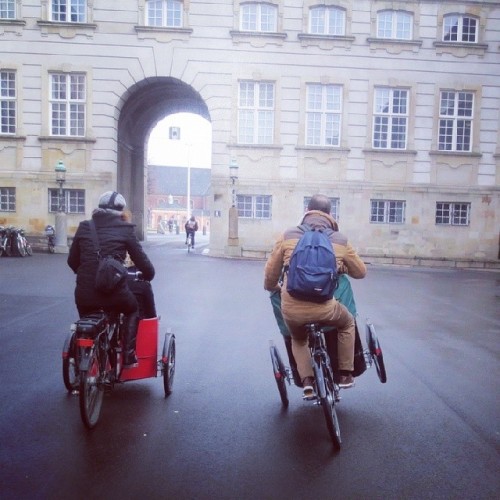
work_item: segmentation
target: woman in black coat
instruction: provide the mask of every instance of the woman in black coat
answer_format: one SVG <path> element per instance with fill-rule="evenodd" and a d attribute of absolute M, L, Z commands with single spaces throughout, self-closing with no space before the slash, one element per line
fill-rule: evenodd
<path fill-rule="evenodd" d="M 115 312 L 123 312 L 126 316 L 124 331 L 124 366 L 133 366 L 137 364 L 135 349 L 137 330 L 139 319 L 137 300 L 127 285 L 127 280 L 123 281 L 116 290 L 109 295 L 95 290 L 95 279 L 98 265 L 98 261 L 91 233 L 89 219 L 80 223 L 70 248 L 67 264 L 76 274 L 75 302 L 80 316 L 102 309 Z M 100 197 L 98 208 L 93 212 L 92 216 L 96 229 L 102 256 L 110 255 L 124 262 L 128 252 L 135 265 L 142 273 L 144 279 L 148 281 L 153 279 L 155 272 L 153 265 L 143 250 L 135 234 L 135 226 L 127 221 L 123 211 L 126 205 L 124 197 L 120 193 L 108 191 Z"/>

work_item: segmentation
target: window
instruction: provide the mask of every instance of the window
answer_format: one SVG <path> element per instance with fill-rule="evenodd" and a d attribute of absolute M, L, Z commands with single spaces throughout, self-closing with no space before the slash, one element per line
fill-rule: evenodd
<path fill-rule="evenodd" d="M 262 82 L 245 81 L 239 83 L 238 114 L 238 142 L 244 144 L 273 144 L 274 120 L 274 83 Z"/>
<path fill-rule="evenodd" d="M 371 200 L 371 210 L 370 223 L 378 223 L 401 224 L 405 222 L 405 209 L 406 203 L 405 201 L 383 200 Z"/>
<path fill-rule="evenodd" d="M 16 17 L 15 4 L 15 0 L 0 0 L 0 19 L 15 19 Z"/>
<path fill-rule="evenodd" d="M 16 80 L 16 74 L 12 71 L 0 71 L 0 134 L 15 134 L 16 130 L 16 90 L 15 86 Z"/>
<path fill-rule="evenodd" d="M 51 0 L 51 20 L 55 22 L 65 22 L 82 23 L 86 22 L 86 0 Z"/>
<path fill-rule="evenodd" d="M 241 5 L 240 18 L 240 28 L 242 31 L 265 32 L 277 32 L 277 7 L 274 5 L 263 3 L 248 3 Z"/>
<path fill-rule="evenodd" d="M 63 211 L 73 214 L 85 214 L 85 191 L 76 189 L 65 189 L 63 192 L 62 207 Z M 49 212 L 59 212 L 59 189 L 49 189 Z"/>
<path fill-rule="evenodd" d="M 12 212 L 16 212 L 16 192 L 15 188 L 9 187 L 0 187 L 0 211 Z"/>
<path fill-rule="evenodd" d="M 339 211 L 340 199 L 338 198 L 329 198 L 331 203 L 331 208 L 330 215 L 337 221 L 339 221 Z M 311 197 L 304 197 L 303 209 L 304 213 L 307 212 L 307 208 L 309 203 L 311 199 Z"/>
<path fill-rule="evenodd" d="M 472 92 L 468 92 L 442 91 L 440 95 L 439 128 L 438 149 L 442 151 L 471 151 L 472 143 L 472 121 L 474 102 L 474 96 Z"/>
<path fill-rule="evenodd" d="M 330 7 L 320 6 L 318 7 L 314 7 L 310 9 L 309 20 L 309 32 L 312 34 L 326 35 L 341 36 L 345 36 L 345 10 L 335 7 Z"/>
<path fill-rule="evenodd" d="M 342 101 L 342 86 L 336 85 L 307 84 L 306 135 L 306 145 L 313 146 L 340 146 L 341 115 Z"/>
<path fill-rule="evenodd" d="M 453 225 L 468 226 L 470 222 L 470 203 L 442 202 L 436 202 L 436 224 L 441 225 Z"/>
<path fill-rule="evenodd" d="M 50 81 L 51 87 L 50 92 L 51 134 L 57 136 L 84 136 L 85 130 L 86 78 L 84 74 L 50 74 Z"/>
<path fill-rule="evenodd" d="M 408 109 L 409 99 L 408 90 L 387 88 L 375 88 L 373 128 L 373 148 L 380 149 L 406 149 L 407 139 Z"/>
<path fill-rule="evenodd" d="M 388 10 L 379 12 L 377 16 L 377 38 L 391 39 L 410 40 L 412 39 L 413 16 L 409 13 L 401 11 L 390 11 Z"/>
<path fill-rule="evenodd" d="M 146 24 L 151 26 L 175 28 L 179 28 L 183 26 L 183 2 L 179 0 L 149 0 L 147 3 L 147 13 Z"/>
<path fill-rule="evenodd" d="M 263 219 L 271 219 L 271 205 L 272 197 L 268 195 L 256 195 L 252 196 L 246 195 L 237 195 L 237 200 L 238 215 L 240 218 Z"/>
<path fill-rule="evenodd" d="M 445 16 L 443 26 L 443 41 L 448 42 L 454 42 L 477 43 L 478 39 L 477 28 L 477 19 L 471 17 L 453 14 Z"/>

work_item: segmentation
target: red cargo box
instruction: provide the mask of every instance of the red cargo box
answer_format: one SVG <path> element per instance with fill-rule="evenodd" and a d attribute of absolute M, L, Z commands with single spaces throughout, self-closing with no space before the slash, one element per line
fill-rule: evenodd
<path fill-rule="evenodd" d="M 138 366 L 133 368 L 123 368 L 120 378 L 121 381 L 134 380 L 155 377 L 157 376 L 158 348 L 158 340 L 159 318 L 152 318 L 150 319 L 144 319 L 140 320 L 138 330 L 136 345 L 136 349 L 138 361 Z"/>

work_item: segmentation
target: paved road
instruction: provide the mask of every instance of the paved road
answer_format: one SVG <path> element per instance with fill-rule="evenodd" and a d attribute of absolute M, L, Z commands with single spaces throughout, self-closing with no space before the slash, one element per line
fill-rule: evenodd
<path fill-rule="evenodd" d="M 196 253 L 188 255 L 178 238 L 154 236 L 146 247 L 158 270 L 154 285 L 162 330 L 171 325 L 177 337 L 177 368 L 173 394 L 165 400 L 161 378 L 123 384 L 105 399 L 100 425 L 89 433 L 80 422 L 77 398 L 66 393 L 62 383 L 60 351 L 70 323 L 77 317 L 72 297 L 74 280 L 63 255 L 36 254 L 30 258 L 0 258 L 0 332 L 0 498 L 5 499 L 91 499 L 95 498 L 154 499 L 344 499 L 499 498 L 500 488 L 500 422 L 499 391 L 500 274 L 484 272 L 371 267 L 367 278 L 354 284 L 361 319 L 368 317 L 377 325 L 388 370 L 388 384 L 380 384 L 373 368 L 358 378 L 356 388 L 344 392 L 339 412 L 344 449 L 336 455 L 332 450 L 321 409 L 301 400 L 299 388 L 290 387 L 290 409 L 283 411 L 271 372 L 267 341 L 273 338 L 284 351 L 268 300 L 262 288 L 263 262 L 214 259 L 202 254 L 202 239 Z"/>

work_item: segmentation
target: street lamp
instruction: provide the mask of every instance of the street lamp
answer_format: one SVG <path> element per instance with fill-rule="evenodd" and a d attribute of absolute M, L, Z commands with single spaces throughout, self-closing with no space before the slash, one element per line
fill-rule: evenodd
<path fill-rule="evenodd" d="M 58 212 L 64 212 L 64 197 L 63 186 L 66 180 L 66 168 L 62 160 L 59 160 L 55 168 L 56 176 L 56 181 L 59 185 L 58 198 Z"/>
<path fill-rule="evenodd" d="M 60 253 L 68 253 L 67 236 L 66 218 L 63 186 L 66 181 L 66 168 L 62 160 L 59 160 L 55 168 L 56 180 L 59 186 L 58 195 L 58 210 L 55 217 L 55 252 Z"/>
<path fill-rule="evenodd" d="M 232 185 L 232 207 L 236 207 L 236 197 L 235 184 L 238 179 L 238 166 L 237 161 L 233 158 L 231 160 L 229 168 L 230 172 L 230 177 Z"/>
<path fill-rule="evenodd" d="M 229 176 L 231 181 L 232 191 L 232 205 L 229 210 L 228 246 L 228 250 L 231 255 L 237 255 L 241 251 L 239 247 L 238 226 L 238 210 L 236 206 L 237 202 L 235 185 L 238 179 L 238 165 L 236 159 L 231 159 L 229 167 Z"/>

